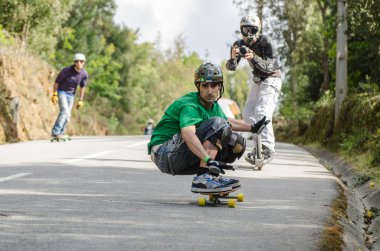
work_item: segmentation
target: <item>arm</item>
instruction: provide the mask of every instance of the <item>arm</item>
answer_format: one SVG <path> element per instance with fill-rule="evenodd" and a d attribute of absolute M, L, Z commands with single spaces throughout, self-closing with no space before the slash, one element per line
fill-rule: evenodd
<path fill-rule="evenodd" d="M 85 89 L 85 87 L 80 87 L 80 93 L 79 100 L 82 101 L 83 101 L 84 97 Z"/>
<path fill-rule="evenodd" d="M 239 45 L 239 41 L 236 41 L 232 47 L 231 46 L 230 54 L 230 58 L 226 63 L 226 69 L 230 71 L 235 71 L 240 61 L 238 43 Z"/>
<path fill-rule="evenodd" d="M 190 125 L 192 126 L 188 126 L 181 129 L 181 134 L 183 139 L 191 151 L 193 153 L 201 160 L 202 160 L 207 156 L 209 156 L 199 139 L 196 135 L 195 132 L 196 132 L 196 128 L 195 125 Z"/>
<path fill-rule="evenodd" d="M 228 118 L 228 120 L 231 125 L 232 130 L 237 131 L 250 132 L 252 127 L 251 125 L 242 120 L 235 119 L 231 118 Z"/>
<path fill-rule="evenodd" d="M 55 83 L 53 88 L 53 92 L 54 94 L 57 93 L 58 87 L 59 84 L 57 83 Z"/>
<path fill-rule="evenodd" d="M 262 47 L 262 57 L 258 56 L 257 54 L 253 54 L 252 62 L 255 66 L 257 68 L 261 71 L 269 74 L 274 72 L 279 69 L 276 56 L 274 54 L 274 49 L 272 43 L 270 39 L 264 36 L 263 36 L 260 42 L 260 46 Z"/>

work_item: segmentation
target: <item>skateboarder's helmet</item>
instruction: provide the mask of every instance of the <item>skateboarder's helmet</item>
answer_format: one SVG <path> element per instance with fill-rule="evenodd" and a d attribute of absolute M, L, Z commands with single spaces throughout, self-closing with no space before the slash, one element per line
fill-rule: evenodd
<path fill-rule="evenodd" d="M 197 87 L 199 93 L 199 86 L 198 84 L 202 82 L 220 82 L 221 84 L 220 97 L 218 98 L 221 98 L 224 91 L 223 80 L 223 75 L 222 70 L 220 66 L 212 63 L 210 62 L 206 62 L 201 65 L 197 68 L 195 72 L 194 83 Z"/>
<path fill-rule="evenodd" d="M 261 28 L 261 24 L 260 19 L 256 16 L 247 15 L 242 18 L 240 24 L 240 30 L 243 36 L 253 40 L 257 39 L 259 35 Z"/>

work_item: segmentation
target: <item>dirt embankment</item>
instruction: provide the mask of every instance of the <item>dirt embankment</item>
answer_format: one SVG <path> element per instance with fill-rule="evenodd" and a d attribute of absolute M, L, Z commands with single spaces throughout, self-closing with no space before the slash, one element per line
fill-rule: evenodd
<path fill-rule="evenodd" d="M 52 89 L 52 79 L 55 75 L 54 69 L 45 63 L 37 60 L 29 55 L 19 54 L 15 54 L 15 52 L 7 52 L 0 48 L 0 143 L 22 141 L 34 139 L 45 139 L 49 137 L 51 128 L 58 113 L 58 107 L 51 104 L 50 99 Z"/>
<path fill-rule="evenodd" d="M 49 139 L 51 134 L 51 130 L 59 112 L 58 105 L 53 105 L 50 100 L 52 94 L 53 84 L 59 71 L 47 63 L 36 57 L 25 52 L 19 52 L 16 48 L 0 46 L 0 144 L 31 140 Z M 107 120 L 100 116 L 96 106 L 91 106 L 90 102 L 86 99 L 89 95 L 85 95 L 85 106 L 79 110 L 73 109 L 71 119 L 66 132 L 71 135 L 108 135 Z M 88 94 L 88 86 L 86 92 Z"/>

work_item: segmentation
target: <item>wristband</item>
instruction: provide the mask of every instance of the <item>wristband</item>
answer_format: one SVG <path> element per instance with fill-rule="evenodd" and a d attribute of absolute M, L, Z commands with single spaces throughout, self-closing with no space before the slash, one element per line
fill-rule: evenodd
<path fill-rule="evenodd" d="M 207 162 L 211 157 L 207 155 L 203 158 L 203 162 L 207 163 Z"/>

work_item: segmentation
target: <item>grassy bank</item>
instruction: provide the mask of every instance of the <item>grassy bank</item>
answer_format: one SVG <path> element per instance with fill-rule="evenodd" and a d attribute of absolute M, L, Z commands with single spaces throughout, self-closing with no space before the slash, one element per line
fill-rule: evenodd
<path fill-rule="evenodd" d="M 334 126 L 334 114 L 335 106 L 332 98 L 327 98 L 319 102 L 316 106 L 309 120 L 288 120 L 280 116 L 276 130 L 277 140 L 284 141 L 326 149 L 339 155 L 347 161 L 355 166 L 357 173 L 357 186 L 361 185 L 369 180 L 373 180 L 378 186 L 380 183 L 380 94 L 367 93 L 358 95 L 348 96 L 344 102 L 340 117 L 338 123 Z"/>

